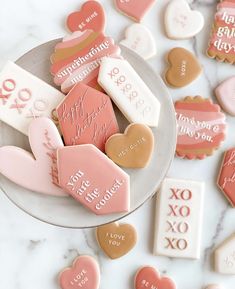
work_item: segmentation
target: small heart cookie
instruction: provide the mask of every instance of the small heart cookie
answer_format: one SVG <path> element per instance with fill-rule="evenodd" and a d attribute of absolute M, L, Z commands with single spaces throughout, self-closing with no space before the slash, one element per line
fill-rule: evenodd
<path fill-rule="evenodd" d="M 125 39 L 120 42 L 120 44 L 121 44 L 132 50 L 138 54 L 143 58 L 147 60 L 148 59 L 152 57 L 156 54 L 156 48 L 155 41 L 150 30 L 148 28 L 141 24 L 135 23 L 128 27 L 125 32 Z"/>
<path fill-rule="evenodd" d="M 105 28 L 105 23 L 106 19 L 104 10 L 102 6 L 99 2 L 91 0 L 86 2 L 82 5 L 82 6 L 80 11 L 77 11 L 70 14 L 67 19 L 67 25 L 68 29 L 72 32 L 79 31 L 92 30 L 96 32 L 104 32 Z"/>
<path fill-rule="evenodd" d="M 219 103 L 224 110 L 226 112 L 233 116 L 235 116 L 235 76 L 234 76 L 230 78 L 221 83 L 216 89 L 215 92 L 215 94 Z"/>
<path fill-rule="evenodd" d="M 204 17 L 200 12 L 191 10 L 189 5 L 187 1 L 183 0 L 172 0 L 168 5 L 165 14 L 165 25 L 167 36 L 172 39 L 185 39 L 193 37 L 201 31 L 204 25 Z"/>
<path fill-rule="evenodd" d="M 121 257 L 125 255 L 135 246 L 137 239 L 137 234 L 135 229 L 132 225 L 126 224 L 111 223 L 106 225 L 98 227 L 96 231 L 97 239 L 99 244 L 101 248 L 106 254 L 106 255 L 112 259 L 116 259 Z"/>
<path fill-rule="evenodd" d="M 60 273 L 59 279 L 60 287 L 63 289 L 75 289 L 79 288 L 88 289 L 97 289 L 99 288 L 100 280 L 100 271 L 99 266 L 95 259 L 89 256 L 81 256 L 77 258 L 76 258 L 71 268 L 67 268 Z"/>
<path fill-rule="evenodd" d="M 151 7 L 154 4 L 155 0 L 115 0 L 115 3 L 118 10 L 119 10 L 125 15 L 129 17 L 138 22 L 140 22 L 144 16 Z"/>
<path fill-rule="evenodd" d="M 154 146 L 154 137 L 152 132 L 150 128 L 142 124 L 135 124 L 135 123 L 128 126 L 123 134 L 115 134 L 108 139 L 105 146 L 105 151 L 108 156 L 117 164 L 123 167 L 130 168 L 142 168 L 146 166 L 149 162 L 151 158 Z"/>
<path fill-rule="evenodd" d="M 135 279 L 135 289 L 149 289 L 153 288 L 162 289 L 176 289 L 176 286 L 173 280 L 167 277 L 161 277 L 159 273 L 155 268 L 148 266 L 141 268 L 137 273 Z"/>
<path fill-rule="evenodd" d="M 168 84 L 173 87 L 178 88 L 186 86 L 192 82 L 201 74 L 202 70 L 202 68 L 197 59 L 191 52 L 183 48 L 177 47 L 178 48 L 173 48 L 169 53 L 167 59 L 170 67 L 168 69 L 165 75 L 165 79 Z"/>

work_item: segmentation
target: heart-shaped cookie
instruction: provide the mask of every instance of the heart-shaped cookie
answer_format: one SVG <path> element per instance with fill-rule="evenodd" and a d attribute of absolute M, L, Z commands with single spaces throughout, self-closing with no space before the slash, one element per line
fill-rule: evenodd
<path fill-rule="evenodd" d="M 59 279 L 60 287 L 63 289 L 75 289 L 79 288 L 86 289 L 97 289 L 99 288 L 100 280 L 100 271 L 99 266 L 95 259 L 89 256 L 81 256 L 77 258 L 74 260 L 72 267 L 67 268 L 60 273 Z"/>
<path fill-rule="evenodd" d="M 132 225 L 128 224 L 111 223 L 106 225 L 98 227 L 96 231 L 97 239 L 99 244 L 101 248 L 106 254 L 106 255 L 112 259 L 116 259 L 122 257 L 122 256 L 127 254 L 135 245 L 137 240 L 137 234 L 135 229 Z"/>
<path fill-rule="evenodd" d="M 91 0 L 90 1 L 86 1 L 82 6 L 80 11 L 77 11 L 70 14 L 67 19 L 67 25 L 68 29 L 72 32 L 79 31 L 92 30 L 95 32 L 104 32 L 106 19 L 104 10 L 102 6 L 99 2 Z"/>
<path fill-rule="evenodd" d="M 120 44 L 124 45 L 138 54 L 144 59 L 148 59 L 152 57 L 156 54 L 156 48 L 155 41 L 152 35 L 152 34 L 148 28 L 141 24 L 136 23 L 129 26 L 126 30 L 125 35 L 125 39 L 120 42 Z"/>
<path fill-rule="evenodd" d="M 202 70 L 202 68 L 197 59 L 191 52 L 183 48 L 179 47 L 175 48 L 173 48 L 169 53 L 167 58 L 169 65 L 169 67 L 167 71 L 166 70 L 165 79 L 166 81 L 170 86 L 178 88 L 186 86 L 192 82 L 201 74 Z"/>
<path fill-rule="evenodd" d="M 154 146 L 154 137 L 152 132 L 150 128 L 145 125 L 141 124 L 137 124 L 133 123 L 126 128 L 124 134 L 115 134 L 108 139 L 105 146 L 105 152 L 114 162 L 123 167 L 130 168 L 142 168 L 146 166 L 150 161 Z"/>
<path fill-rule="evenodd" d="M 63 147 L 63 143 L 57 128 L 51 120 L 47 118 L 38 118 L 33 120 L 29 128 L 29 140 L 33 154 L 30 153 L 18 147 L 12 146 L 5 146 L 0 148 L 0 173 L 17 184 L 30 190 L 41 193 L 56 196 L 66 196 L 65 192 L 57 186 L 58 182 L 58 177 L 56 153 L 56 149 Z"/>
<path fill-rule="evenodd" d="M 167 277 L 161 277 L 159 273 L 155 268 L 147 266 L 140 269 L 137 273 L 135 279 L 135 289 L 149 289 L 153 288 L 162 289 L 176 289 L 176 286 L 173 280 Z"/>
<path fill-rule="evenodd" d="M 215 93 L 217 99 L 221 106 L 224 110 L 226 112 L 233 116 L 235 116 L 235 76 L 233 76 L 223 82 L 216 88 Z"/>
<path fill-rule="evenodd" d="M 142 21 L 141 20 L 147 12 L 151 7 L 155 1 L 156 0 L 114 0 L 117 8 L 119 10 L 124 14 L 138 22 Z"/>
<path fill-rule="evenodd" d="M 169 2 L 165 14 L 165 25 L 167 36 L 172 39 L 185 39 L 193 37 L 201 31 L 204 25 L 204 17 L 200 12 L 191 10 L 189 5 L 186 0 L 174 0 Z"/>

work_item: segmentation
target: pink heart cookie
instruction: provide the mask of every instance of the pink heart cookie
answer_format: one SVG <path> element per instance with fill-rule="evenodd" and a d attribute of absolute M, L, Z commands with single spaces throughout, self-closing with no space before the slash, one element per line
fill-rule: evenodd
<path fill-rule="evenodd" d="M 115 0 L 116 7 L 123 13 L 128 16 L 134 19 L 135 21 L 140 22 L 141 20 L 154 3 L 156 1 L 154 0 Z"/>
<path fill-rule="evenodd" d="M 29 140 L 33 154 L 30 153 L 18 147 L 12 146 L 4 146 L 0 148 L 0 173 L 17 184 L 30 190 L 41 193 L 56 196 L 66 196 L 65 192 L 57 186 L 58 182 L 58 177 L 56 153 L 56 149 L 63 147 L 63 143 L 57 128 L 51 120 L 47 118 L 37 118 L 31 122 L 29 129 Z"/>
<path fill-rule="evenodd" d="M 119 132 L 117 121 L 115 116 L 110 98 L 105 94 L 82 83 L 78 83 L 69 93 L 57 108 L 57 113 L 61 130 L 64 138 L 65 145 L 89 144 L 93 144 L 101 150 L 104 151 L 106 141 L 110 136 Z"/>
<path fill-rule="evenodd" d="M 109 158 L 93 145 L 88 144 L 86 145 L 82 145 L 66 147 L 57 150 L 58 162 L 59 180 L 60 186 L 74 198 L 90 210 L 94 212 L 95 214 L 100 215 L 124 212 L 129 211 L 129 197 L 130 193 L 129 191 L 130 183 L 129 176 L 120 168 L 109 159 Z"/>
<path fill-rule="evenodd" d="M 235 76 L 229 78 L 223 82 L 216 88 L 215 93 L 217 99 L 221 106 L 224 110 L 226 112 L 233 116 L 235 116 Z"/>
<path fill-rule="evenodd" d="M 86 289 L 97 289 L 99 288 L 100 278 L 100 270 L 98 264 L 95 259 L 89 256 L 81 256 L 77 258 L 76 258 L 71 268 L 66 268 L 65 270 L 60 273 L 59 279 L 60 287 L 63 289 L 75 289 L 79 288 Z"/>
<path fill-rule="evenodd" d="M 80 11 L 73 12 L 73 13 L 68 16 L 67 21 L 67 25 L 68 29 L 72 32 L 79 31 L 84 31 L 90 29 L 96 32 L 103 32 L 105 28 L 105 14 L 104 10 L 102 6 L 99 2 L 95 1 L 86 1 L 82 6 Z"/>
<path fill-rule="evenodd" d="M 147 266 L 148 267 L 144 267 L 137 272 L 135 279 L 135 289 L 149 289 L 153 288 L 162 289 L 176 289 L 176 286 L 174 282 L 170 278 L 166 277 L 161 277 L 159 273 L 155 268 Z"/>

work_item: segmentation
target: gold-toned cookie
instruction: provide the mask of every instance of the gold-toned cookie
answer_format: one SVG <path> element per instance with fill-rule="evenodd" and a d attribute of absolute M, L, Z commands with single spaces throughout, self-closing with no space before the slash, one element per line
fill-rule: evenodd
<path fill-rule="evenodd" d="M 105 151 L 109 158 L 113 160 L 117 164 L 123 167 L 130 168 L 142 168 L 146 166 L 150 161 L 154 146 L 154 137 L 152 131 L 148 126 L 141 124 L 137 124 L 133 123 L 126 128 L 124 134 L 120 134 L 120 133 L 112 135 L 107 141 L 105 147 Z"/>
<path fill-rule="evenodd" d="M 166 82 L 171 86 L 177 88 L 183 87 L 189 84 L 195 80 L 200 74 L 202 72 L 202 68 L 196 57 L 189 51 L 183 48 L 179 47 L 175 48 L 174 48 L 168 53 L 167 60 L 169 64 L 169 67 L 166 72 L 165 77 Z"/>
<path fill-rule="evenodd" d="M 120 224 L 116 223 L 112 223 L 102 226 L 98 227 L 96 231 L 97 240 L 101 248 L 105 253 L 106 255 L 112 259 L 116 259 L 122 257 L 122 256 L 127 254 L 135 245 L 137 240 L 137 234 L 135 229 L 132 225 L 128 224 Z"/>

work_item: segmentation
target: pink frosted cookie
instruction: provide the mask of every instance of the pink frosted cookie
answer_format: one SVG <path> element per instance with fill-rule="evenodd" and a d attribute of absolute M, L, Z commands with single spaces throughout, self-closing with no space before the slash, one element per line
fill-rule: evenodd
<path fill-rule="evenodd" d="M 205 99 L 199 96 L 194 97 L 187 97 L 176 102 L 175 105 L 176 116 L 178 132 L 176 154 L 179 157 L 190 159 L 202 159 L 213 154 L 214 150 L 218 149 L 221 143 L 225 138 L 226 123 L 225 116 L 221 111 L 219 106 L 215 104 L 209 99 Z"/>
<path fill-rule="evenodd" d="M 57 165 L 56 150 L 63 147 L 63 143 L 56 127 L 50 119 L 46 118 L 38 118 L 31 122 L 29 129 L 29 140 L 33 154 L 30 153 L 18 147 L 10 146 L 5 146 L 0 148 L 0 173 L 17 184 L 30 190 L 41 193 L 57 196 L 64 196 L 67 194 L 58 187 L 58 176 Z"/>
<path fill-rule="evenodd" d="M 55 46 L 55 50 L 51 57 L 51 72 L 54 77 L 54 83 L 59 86 L 61 86 L 61 90 L 66 93 L 69 92 L 76 83 L 82 82 L 92 87 L 101 89 L 97 82 L 99 68 L 102 57 L 107 56 L 112 56 L 117 57 L 120 53 L 120 48 L 114 44 L 114 40 L 110 37 L 106 37 L 102 32 L 98 33 L 91 30 L 86 30 L 82 32 L 78 30 L 71 35 L 66 37 L 59 43 Z"/>
<path fill-rule="evenodd" d="M 229 201 L 234 208 L 235 206 L 235 148 L 232 148 L 225 152 L 224 156 L 220 170 L 217 181 L 218 188 L 219 187 Z"/>
<path fill-rule="evenodd" d="M 235 116 L 235 99 L 234 95 L 235 87 L 235 76 L 229 78 L 223 82 L 216 88 L 215 93 L 216 96 L 218 101 L 225 112 L 229 113 L 230 115 Z"/>
<path fill-rule="evenodd" d="M 62 188 L 83 205 L 96 214 L 100 215 L 124 212 L 130 211 L 129 210 L 130 182 L 129 177 L 125 172 L 116 165 L 104 154 L 93 145 L 89 144 L 87 145 L 83 145 L 67 147 L 58 150 L 58 161 L 59 183 Z"/>
<path fill-rule="evenodd" d="M 72 32 L 79 31 L 84 31 L 90 29 L 96 32 L 104 32 L 105 26 L 105 13 L 102 6 L 99 2 L 95 1 L 86 1 L 82 6 L 80 11 L 77 11 L 70 14 L 67 19 L 67 25 L 68 29 Z"/>
<path fill-rule="evenodd" d="M 74 260 L 72 267 L 67 268 L 60 273 L 59 279 L 60 287 L 63 289 L 75 289 L 79 288 L 86 289 L 97 289 L 99 288 L 100 280 L 100 271 L 99 266 L 96 260 L 93 258 L 89 256 L 80 256 Z"/>
<path fill-rule="evenodd" d="M 148 266 L 141 268 L 137 273 L 135 279 L 135 289 L 150 289 L 154 288 L 161 289 L 176 289 L 176 285 L 173 280 L 167 277 L 161 277 L 159 273 L 155 268 Z"/>
<path fill-rule="evenodd" d="M 225 0 L 218 4 L 217 9 L 217 13 L 215 14 L 215 18 L 208 49 L 207 51 L 208 57 L 215 58 L 219 61 L 223 61 L 228 62 L 232 64 L 235 62 L 235 40 L 234 42 L 235 36 L 235 0 Z"/>
<path fill-rule="evenodd" d="M 78 83 L 69 93 L 57 108 L 57 113 L 60 126 L 64 139 L 66 145 L 89 144 L 93 144 L 101 150 L 104 151 L 106 142 L 109 137 L 119 131 L 117 122 L 109 96 L 90 87 L 82 83 Z"/>
<path fill-rule="evenodd" d="M 136 21 L 139 22 L 140 22 L 147 12 L 151 7 L 154 4 L 155 0 L 114 0 L 117 8 L 119 10 L 124 14 Z"/>

